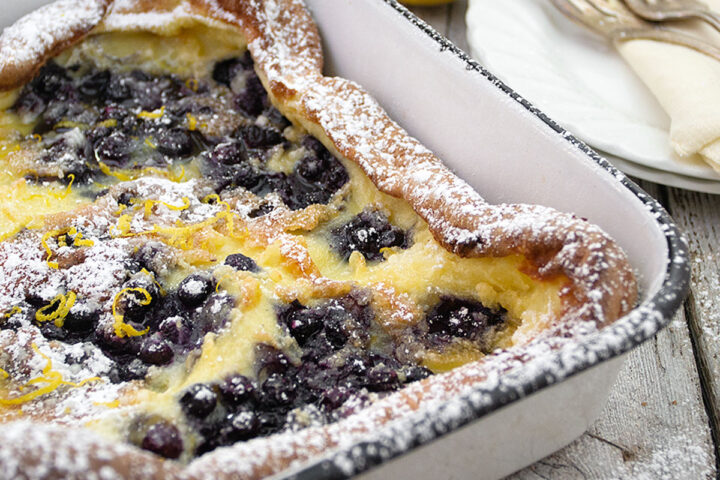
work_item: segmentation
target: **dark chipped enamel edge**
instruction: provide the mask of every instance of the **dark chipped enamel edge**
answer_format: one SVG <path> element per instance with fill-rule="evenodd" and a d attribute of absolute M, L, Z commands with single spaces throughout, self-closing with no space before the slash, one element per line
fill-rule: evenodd
<path fill-rule="evenodd" d="M 654 336 L 668 324 L 688 294 L 690 282 L 690 272 L 687 242 L 667 212 L 658 202 L 586 144 L 574 137 L 550 118 L 484 68 L 451 42 L 395 0 L 383 0 L 389 7 L 435 41 L 443 52 L 447 51 L 465 64 L 467 70 L 477 72 L 610 174 L 641 201 L 655 219 L 667 242 L 668 253 L 666 269 L 661 287 L 655 295 L 638 306 L 625 316 L 590 338 L 574 346 L 569 356 L 566 348 L 552 359 L 553 368 L 539 369 L 534 377 L 523 379 L 522 371 L 503 376 L 494 386 L 480 386 L 452 401 L 452 408 L 448 408 L 450 402 L 420 411 L 419 418 L 398 428 L 397 422 L 391 422 L 377 431 L 373 439 L 334 450 L 330 454 L 291 471 L 282 472 L 272 478 L 307 480 L 348 478 L 382 464 L 419 446 L 427 444 L 513 402 L 567 379 L 603 362 L 624 354 Z M 341 469 L 338 465 L 340 461 L 351 468 Z"/>

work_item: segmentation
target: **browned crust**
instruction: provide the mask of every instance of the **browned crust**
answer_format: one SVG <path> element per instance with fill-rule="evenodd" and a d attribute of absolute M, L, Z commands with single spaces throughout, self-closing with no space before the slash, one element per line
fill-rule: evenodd
<path fill-rule="evenodd" d="M 187 0 L 191 13 L 236 26 L 247 40 L 259 74 L 277 106 L 287 115 L 301 123 L 341 156 L 358 164 L 382 192 L 407 200 L 428 224 L 435 237 L 445 248 L 462 256 L 504 256 L 517 253 L 528 259 L 531 273 L 538 278 L 551 278 L 562 273 L 570 279 L 570 285 L 563 292 L 564 314 L 550 330 L 550 335 L 562 335 L 570 323 L 588 319 L 602 326 L 626 314 L 633 307 L 637 294 L 633 273 L 622 250 L 602 231 L 577 218 L 542 207 L 523 205 L 488 205 L 475 191 L 449 171 L 441 162 L 389 118 L 369 95 L 348 80 L 322 77 L 322 57 L 319 35 L 308 13 L 299 0 Z M 294 462 L 310 458 L 337 444 L 328 429 L 300 431 L 289 449 L 264 451 L 250 470 L 237 471 L 223 462 L 223 458 L 211 453 L 195 461 L 182 473 L 170 462 L 164 462 L 135 448 L 94 440 L 84 441 L 104 453 L 102 457 L 89 455 L 89 468 L 96 471 L 106 464 L 128 478 L 200 478 L 256 478 L 282 470 Z M 87 18 L 46 45 L 33 61 L 6 62 L 0 72 L 0 89 L 11 89 L 26 83 L 47 59 L 81 40 L 92 28 Z M 412 388 L 397 393 L 399 401 L 414 411 L 421 406 L 426 392 L 441 387 L 451 396 L 465 385 L 481 381 L 486 376 L 480 368 L 452 382 L 434 376 Z M 176 3 L 172 0 L 137 0 L 124 13 L 171 10 Z M 12 448 L 22 465 L 53 464 L 41 453 L 20 445 Z M 49 429 L 46 433 L 59 454 L 72 455 L 76 453 L 62 433 Z M 376 414 L 378 425 L 397 417 L 397 412 L 383 410 Z M 68 475 L 54 466 L 42 478 L 59 478 Z M 26 434 L 30 437 L 48 428 L 28 425 Z M 269 18 L 269 4 L 280 7 L 280 17 Z M 239 455 L 247 453 L 243 444 L 230 448 Z M 149 466 L 142 471 L 129 468 L 139 462 Z M 358 128 L 357 117 L 370 119 Z M 111 0 L 99 1 L 105 10 Z"/>
<path fill-rule="evenodd" d="M 3 478 L 40 478 L 50 480 L 58 480 L 86 478 L 122 478 L 142 480 L 181 478 L 181 469 L 176 463 L 164 461 L 158 457 L 127 445 L 108 445 L 107 441 L 85 430 L 25 422 L 15 424 L 10 434 L 3 432 L 3 449 L 8 448 L 12 449 L 16 465 L 27 465 L 25 469 L 18 471 L 3 469 L 2 474 Z M 119 476 L 106 477 L 99 475 L 92 476 L 88 473 L 109 471 Z M 78 465 L 84 465 L 84 469 L 78 470 Z M 40 475 L 32 474 L 37 471 Z"/>
<path fill-rule="evenodd" d="M 33 77 L 46 61 L 84 39 L 103 17 L 113 0 L 92 0 L 85 2 L 87 9 L 75 10 L 69 21 L 65 13 L 74 6 L 68 1 L 55 3 L 34 12 L 4 31 L 0 39 L 0 91 L 6 91 L 22 86 Z M 17 55 L 29 50 L 35 55 Z M 28 28 L 29 25 L 42 25 L 36 29 Z"/>

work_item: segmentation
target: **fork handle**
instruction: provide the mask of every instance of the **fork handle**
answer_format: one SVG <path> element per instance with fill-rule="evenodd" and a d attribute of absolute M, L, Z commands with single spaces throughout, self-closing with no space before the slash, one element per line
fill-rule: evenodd
<path fill-rule="evenodd" d="M 720 15 L 713 12 L 706 10 L 698 12 L 697 17 L 698 18 L 705 21 L 713 27 L 720 32 Z"/>
<path fill-rule="evenodd" d="M 646 39 L 659 41 L 683 46 L 709 56 L 714 59 L 720 61 L 720 48 L 690 35 L 675 30 L 654 28 L 652 29 L 621 29 L 614 32 L 613 36 L 613 40 L 617 42 L 622 42 L 637 39 Z"/>

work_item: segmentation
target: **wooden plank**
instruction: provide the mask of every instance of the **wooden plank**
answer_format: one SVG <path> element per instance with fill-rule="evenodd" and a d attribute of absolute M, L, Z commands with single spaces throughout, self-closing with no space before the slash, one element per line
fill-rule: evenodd
<path fill-rule="evenodd" d="M 542 478 L 564 479 L 587 478 L 716 478 L 715 451 L 708 418 L 705 411 L 692 343 L 684 311 L 679 311 L 668 328 L 659 333 L 657 337 L 631 352 L 611 392 L 607 406 L 601 416 L 583 436 L 564 449 L 514 475 L 512 480 L 526 480 Z M 640 182 L 644 189 L 656 196 L 661 193 L 657 186 L 648 182 Z"/>
<path fill-rule="evenodd" d="M 468 0 L 458 0 L 450 5 L 447 31 L 445 34 L 453 43 L 466 52 L 470 52 L 469 46 L 467 41 L 465 16 L 467 11 L 468 4 Z"/>
<path fill-rule="evenodd" d="M 565 448 L 510 477 L 514 480 L 597 478 L 679 478 L 708 479 L 715 478 L 715 456 L 707 418 L 704 411 L 692 348 L 684 315 L 680 311 L 670 326 L 655 338 L 632 352 L 620 373 L 606 407 L 601 416 L 583 436 Z"/>
<path fill-rule="evenodd" d="M 720 424 L 720 196 L 686 191 L 678 189 L 668 189 L 668 203 L 670 212 L 676 222 L 687 234 L 691 258 L 692 291 L 688 301 L 688 310 L 690 314 L 690 327 L 697 353 L 700 374 L 704 385 L 709 413 L 716 439 L 716 449 Z M 716 450 L 716 455 L 720 456 L 720 450 Z"/>

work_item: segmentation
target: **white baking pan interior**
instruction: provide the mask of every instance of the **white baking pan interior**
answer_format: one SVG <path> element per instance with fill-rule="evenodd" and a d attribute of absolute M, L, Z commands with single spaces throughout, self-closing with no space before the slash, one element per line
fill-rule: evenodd
<path fill-rule="evenodd" d="M 601 226 L 623 246 L 639 274 L 644 294 L 653 294 L 662 282 L 667 254 L 666 241 L 654 218 L 634 194 L 618 182 L 616 178 L 503 91 L 476 71 L 472 71 L 450 50 L 441 51 L 438 43 L 381 0 L 306 0 L 320 29 L 326 60 L 326 74 L 343 76 L 359 83 L 377 99 L 396 121 L 432 150 L 491 203 L 537 203 L 573 213 Z"/>
<path fill-rule="evenodd" d="M 491 203 L 536 203 L 571 212 L 601 226 L 615 238 L 627 252 L 640 280 L 641 301 L 650 298 L 662 286 L 668 258 L 667 240 L 651 211 L 615 176 L 479 72 L 468 69 L 466 63 L 451 51 L 442 49 L 436 41 L 384 1 L 332 0 L 306 0 L 321 31 L 326 59 L 325 75 L 338 75 L 357 81 L 374 95 L 394 119 L 437 154 Z M 531 464 L 567 444 L 580 435 L 601 412 L 625 355 L 605 362 L 503 408 L 471 424 L 363 474 L 362 478 L 499 478 Z"/>

